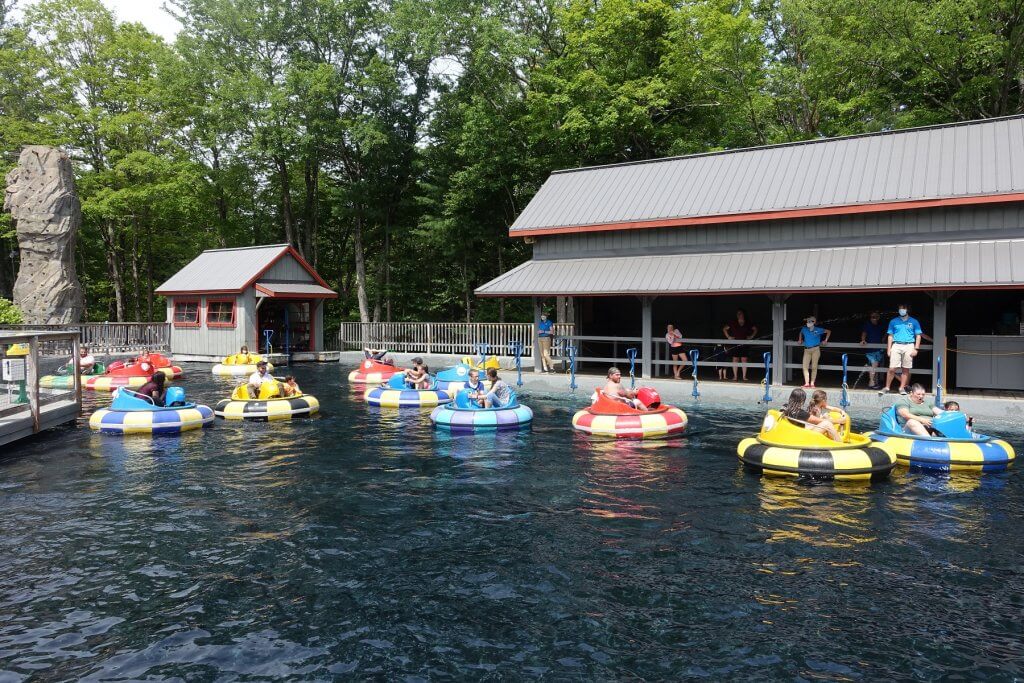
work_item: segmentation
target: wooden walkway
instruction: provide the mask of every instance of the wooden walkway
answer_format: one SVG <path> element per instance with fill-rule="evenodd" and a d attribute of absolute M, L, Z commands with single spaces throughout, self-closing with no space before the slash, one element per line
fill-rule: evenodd
<path fill-rule="evenodd" d="M 27 405 L 22 406 L 10 407 L 0 410 L 0 446 L 4 446 L 20 439 L 31 436 L 36 433 L 33 417 Z M 70 398 L 60 398 L 51 402 L 41 403 L 39 411 L 40 431 L 76 421 L 80 412 L 80 406 L 72 395 Z M 13 450 L 5 447 L 2 451 L 3 455 L 13 454 Z"/>

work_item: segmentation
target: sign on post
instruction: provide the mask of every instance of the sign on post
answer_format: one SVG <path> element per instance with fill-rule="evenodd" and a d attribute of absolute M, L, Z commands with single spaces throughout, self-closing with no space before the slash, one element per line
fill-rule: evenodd
<path fill-rule="evenodd" d="M 25 381 L 27 378 L 26 360 L 23 358 L 5 358 L 2 362 L 2 376 L 5 381 Z"/>

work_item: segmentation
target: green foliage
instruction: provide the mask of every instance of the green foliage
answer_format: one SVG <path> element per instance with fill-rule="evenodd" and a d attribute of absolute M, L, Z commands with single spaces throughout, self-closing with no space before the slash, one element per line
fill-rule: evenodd
<path fill-rule="evenodd" d="M 342 293 L 327 310 L 328 328 L 344 319 L 486 320 L 529 317 L 525 302 L 477 301 L 473 289 L 529 257 L 529 246 L 507 236 L 507 229 L 553 169 L 1024 112 L 1024 6 L 1017 0 L 537 0 L 169 0 L 185 27 L 172 46 L 138 25 L 118 23 L 99 0 L 40 0 L 27 7 L 22 22 L 0 15 L 0 147 L 8 168 L 23 143 L 63 144 L 74 157 L 84 216 L 79 267 L 92 320 L 161 319 L 164 310 L 151 291 L 204 248 L 289 241 Z M 0 219 L 0 255 L 13 246 L 11 221 Z M 9 291 L 13 278 L 7 259 L 0 258 L 0 292 Z"/>
<path fill-rule="evenodd" d="M 22 312 L 14 303 L 9 300 L 4 298 L 0 298 L 0 324 L 21 324 L 25 321 Z"/>

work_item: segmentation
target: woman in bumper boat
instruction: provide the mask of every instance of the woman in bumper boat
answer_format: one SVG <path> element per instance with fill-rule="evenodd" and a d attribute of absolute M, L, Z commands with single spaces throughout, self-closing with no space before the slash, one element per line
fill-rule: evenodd
<path fill-rule="evenodd" d="M 490 384 L 482 398 L 484 408 L 503 408 L 510 405 L 512 397 L 512 391 L 508 384 L 499 378 L 496 368 L 488 368 L 487 375 Z"/>
<path fill-rule="evenodd" d="M 140 387 L 135 393 L 151 400 L 154 406 L 159 407 L 164 407 L 166 390 L 165 388 L 166 376 L 163 372 L 156 371 L 152 376 L 148 382 Z"/>
<path fill-rule="evenodd" d="M 406 383 L 416 390 L 426 390 L 431 388 L 432 383 L 432 379 L 429 374 L 429 368 L 419 356 L 413 359 L 413 367 L 403 371 Z"/>
<path fill-rule="evenodd" d="M 939 434 L 933 427 L 932 419 L 945 411 L 935 406 L 934 402 L 926 399 L 926 390 L 920 383 L 914 383 L 911 387 L 908 395 L 896 402 L 895 406 L 897 414 L 904 423 L 903 428 L 904 432 L 919 436 L 933 436 Z"/>

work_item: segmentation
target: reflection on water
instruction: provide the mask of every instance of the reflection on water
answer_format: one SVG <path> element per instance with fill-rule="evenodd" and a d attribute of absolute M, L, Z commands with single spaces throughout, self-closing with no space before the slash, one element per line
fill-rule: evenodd
<path fill-rule="evenodd" d="M 570 431 L 571 414 L 586 397 L 524 396 L 537 415 L 530 431 L 465 435 L 433 430 L 424 411 L 369 408 L 344 382 L 348 368 L 295 366 L 301 385 L 322 401 L 321 417 L 280 423 L 224 423 L 176 438 L 99 436 L 81 428 L 58 430 L 21 447 L 0 466 L 0 680 L 143 679 L 207 680 L 440 679 L 664 680 L 1020 678 L 1024 673 L 1020 619 L 1024 544 L 1018 529 L 1024 502 L 1020 473 L 934 475 L 897 469 L 891 481 L 874 485 L 818 484 L 753 476 L 738 465 L 735 443 L 761 423 L 758 409 L 683 404 L 692 419 L 686 436 L 668 441 L 600 441 Z M 234 381 L 207 376 L 199 366 L 187 368 L 189 396 L 210 404 L 227 394 Z"/>

